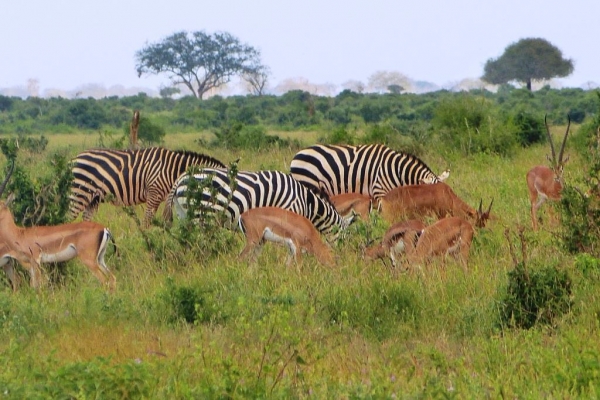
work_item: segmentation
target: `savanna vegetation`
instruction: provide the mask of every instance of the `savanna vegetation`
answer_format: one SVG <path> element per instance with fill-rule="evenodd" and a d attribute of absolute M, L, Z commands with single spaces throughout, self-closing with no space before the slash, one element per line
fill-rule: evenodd
<path fill-rule="evenodd" d="M 599 94 L 575 89 L 530 91 L 502 87 L 499 92 L 364 95 L 346 91 L 332 99 L 295 91 L 279 97 L 153 99 L 143 95 L 127 98 L 65 100 L 0 98 L 1 165 L 8 167 L 7 158 L 16 158 L 17 168 L 9 190 L 18 192 L 14 213 L 20 224 L 63 222 L 66 160 L 88 147 L 127 147 L 126 129 L 134 109 L 139 109 L 149 128 L 138 132 L 143 143 L 204 152 L 240 169 L 287 169 L 297 149 L 315 143 L 386 143 L 396 149 L 417 153 L 436 173 L 450 167 L 449 185 L 472 206 L 494 199 L 494 220 L 476 233 L 467 272 L 452 259 L 401 275 L 381 263 L 367 263 L 360 257 L 366 245 L 381 237 L 387 227 L 377 214 L 350 227 L 344 240 L 334 245 L 338 267 L 329 270 L 307 256 L 298 268 L 285 268 L 285 250 L 268 244 L 255 265 L 236 260 L 244 244 L 241 233 L 218 228 L 210 219 L 202 228 L 177 220 L 172 227 L 165 227 L 159 217 L 152 228 L 141 232 L 138 222 L 143 210 L 102 205 L 95 219 L 112 230 L 119 250 L 106 259 L 118 279 L 117 291 L 108 294 L 82 265 L 76 262 L 46 267 L 48 283 L 38 294 L 26 285 L 13 294 L 7 281 L 0 293 L 0 330 L 4 338 L 0 347 L 0 393 L 7 398 L 476 398 L 596 397 L 600 387 L 600 309 L 597 301 L 600 290 L 598 176 L 600 157 L 596 136 L 600 120 Z M 532 232 L 525 174 L 535 164 L 546 164 L 545 113 L 557 138 L 564 133 L 568 113 L 574 123 L 565 152 L 571 156 L 565 168 L 566 186 L 562 202 L 541 208 L 541 230 Z"/>

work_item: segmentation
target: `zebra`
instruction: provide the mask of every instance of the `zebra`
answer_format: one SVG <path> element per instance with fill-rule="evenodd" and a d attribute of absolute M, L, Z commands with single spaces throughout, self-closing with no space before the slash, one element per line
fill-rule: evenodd
<path fill-rule="evenodd" d="M 83 219 L 87 221 L 91 220 L 100 203 L 107 195 L 111 195 L 109 200 L 115 205 L 129 206 L 147 203 L 143 223 L 144 228 L 148 227 L 159 206 L 164 200 L 178 177 L 187 171 L 189 166 L 196 165 L 218 168 L 226 168 L 222 162 L 204 154 L 183 150 L 173 151 L 159 146 L 135 150 L 93 149 L 79 153 L 72 161 L 73 180 L 71 186 L 69 216 L 71 220 L 76 219 L 83 211 Z"/>
<path fill-rule="evenodd" d="M 167 199 L 164 215 L 165 220 L 172 220 L 173 207 L 179 218 L 184 219 L 187 215 L 188 187 L 191 179 L 201 182 L 211 182 L 202 188 L 201 201 L 203 206 L 215 211 L 224 211 L 228 219 L 224 224 L 231 229 L 236 226 L 241 214 L 251 208 L 271 206 L 289 210 L 308 218 L 318 230 L 334 239 L 340 231 L 345 229 L 353 220 L 354 216 L 343 218 L 337 211 L 327 196 L 297 181 L 288 174 L 278 171 L 259 171 L 255 172 L 239 171 L 235 177 L 233 182 L 227 170 L 211 168 L 204 168 L 192 175 L 186 174 L 182 175 L 174 185 Z"/>
<path fill-rule="evenodd" d="M 422 160 L 413 155 L 393 150 L 384 145 L 378 144 L 352 146 L 348 145 L 314 145 L 298 152 L 293 158 L 291 164 L 291 175 L 300 182 L 323 190 L 330 195 L 336 195 L 346 193 L 359 193 L 371 196 L 374 200 L 378 200 L 390 190 L 398 186 L 425 183 L 435 183 L 445 180 L 449 175 L 448 169 L 438 177 Z"/>

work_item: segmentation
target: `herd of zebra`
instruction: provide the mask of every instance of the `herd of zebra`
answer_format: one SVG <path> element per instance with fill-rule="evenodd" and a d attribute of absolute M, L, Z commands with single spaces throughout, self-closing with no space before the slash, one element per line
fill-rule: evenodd
<path fill-rule="evenodd" d="M 240 217 L 250 209 L 268 207 L 291 212 L 305 217 L 319 233 L 332 240 L 352 222 L 356 213 L 341 215 L 339 209 L 331 202 L 332 197 L 343 194 L 366 196 L 372 205 L 395 188 L 410 185 L 434 184 L 446 180 L 449 170 L 438 176 L 421 160 L 413 155 L 393 150 L 383 145 L 314 145 L 298 152 L 292 159 L 289 173 L 278 171 L 237 171 L 233 177 L 225 164 L 207 155 L 186 151 L 174 151 L 158 147 L 135 150 L 94 149 L 80 153 L 73 160 L 73 178 L 69 215 L 73 220 L 83 213 L 83 220 L 91 220 L 100 202 L 110 199 L 114 205 L 129 206 L 146 203 L 143 227 L 149 226 L 160 204 L 166 200 L 163 217 L 167 222 L 172 219 L 174 209 L 179 218 L 186 218 L 189 186 L 193 179 L 196 183 L 209 182 L 210 188 L 203 189 L 201 202 L 204 208 L 225 212 L 229 228 L 238 224 L 244 232 L 244 225 L 240 223 Z M 192 165 L 197 168 L 193 174 L 187 173 Z M 281 240 L 292 247 L 288 237 Z"/>

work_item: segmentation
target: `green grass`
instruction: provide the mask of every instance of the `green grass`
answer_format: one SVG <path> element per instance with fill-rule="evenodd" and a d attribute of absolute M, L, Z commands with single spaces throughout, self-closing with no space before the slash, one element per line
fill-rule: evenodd
<path fill-rule="evenodd" d="M 235 245 L 212 259 L 199 259 L 193 252 L 175 254 L 165 238 L 165 253 L 158 257 L 148 251 L 134 221 L 121 209 L 102 204 L 96 220 L 109 226 L 120 249 L 120 259 L 111 254 L 106 261 L 117 277 L 118 287 L 113 295 L 105 293 L 91 274 L 78 262 L 69 263 L 67 280 L 38 294 L 25 287 L 14 295 L 6 283 L 0 293 L 0 330 L 4 338 L 0 346 L 0 391 L 10 398 L 89 398 L 232 398 L 424 398 L 437 397 L 482 398 L 597 397 L 600 362 L 598 276 L 582 274 L 574 265 L 574 257 L 561 251 L 553 233 L 560 227 L 548 221 L 547 206 L 542 207 L 543 224 L 540 232 L 531 232 L 525 173 L 532 165 L 545 162 L 546 147 L 525 149 L 512 159 L 484 156 L 445 159 L 432 153 L 422 157 L 437 172 L 451 167 L 449 182 L 457 194 L 474 206 L 494 200 L 493 213 L 498 217 L 485 229 L 477 232 L 467 273 L 455 262 L 435 263 L 421 273 L 395 274 L 380 262 L 366 263 L 359 257 L 368 235 L 380 237 L 387 226 L 375 217 L 370 224 L 353 226 L 348 239 L 335 248 L 339 267 L 330 270 L 318 264 L 312 256 L 305 257 L 300 269 L 284 267 L 285 250 L 267 244 L 256 264 L 250 266 L 236 259 L 244 244 L 240 233 L 235 233 Z M 558 264 L 574 276 L 574 308 L 552 328 L 501 331 L 497 326 L 499 294 L 507 283 L 507 273 L 513 266 L 504 234 L 506 227 L 514 231 L 524 225 L 530 262 L 542 265 Z M 294 151 L 232 152 L 204 149 L 195 143 L 196 134 L 169 135 L 165 146 L 205 152 L 226 162 L 241 157 L 240 169 L 274 168 L 286 171 Z M 95 138 L 81 135 L 50 135 L 50 152 L 68 146 L 72 155 L 94 144 Z M 198 322 L 187 324 L 174 304 L 191 299 Z M 565 169 L 566 179 L 574 179 L 583 168 L 574 153 Z M 31 156 L 32 169 L 43 160 Z M 152 235 L 167 235 L 154 226 Z"/>

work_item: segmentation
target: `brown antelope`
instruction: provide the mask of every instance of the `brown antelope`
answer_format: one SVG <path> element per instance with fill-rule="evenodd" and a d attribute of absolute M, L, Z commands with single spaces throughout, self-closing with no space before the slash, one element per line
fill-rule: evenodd
<path fill-rule="evenodd" d="M 463 218 L 472 220 L 477 227 L 481 227 L 486 223 L 482 218 L 486 219 L 490 217 L 490 212 L 493 201 L 493 199 L 487 211 L 483 213 L 481 201 L 478 210 L 474 209 L 457 196 L 448 184 L 439 181 L 438 183 L 400 186 L 395 188 L 379 199 L 379 203 L 378 207 L 381 212 L 384 219 L 391 223 L 397 222 L 398 220 L 410 218 L 417 218 L 429 215 L 433 215 L 439 218 L 449 216 L 458 216 Z"/>
<path fill-rule="evenodd" d="M 551 150 L 551 156 L 546 156 L 551 163 L 551 167 L 539 165 L 534 167 L 528 171 L 526 177 L 531 206 L 531 213 L 532 225 L 534 230 L 538 230 L 537 211 L 545 201 L 549 199 L 555 201 L 560 200 L 564 182 L 563 177 L 563 169 L 570 156 L 567 156 L 563 161 L 564 150 L 570 126 L 570 117 L 568 117 L 568 124 L 557 159 L 551 134 L 545 116 L 545 124 Z"/>
<path fill-rule="evenodd" d="M 324 265 L 332 267 L 335 263 L 332 251 L 322 240 L 318 231 L 312 223 L 305 217 L 285 209 L 274 207 L 260 207 L 247 210 L 239 217 L 239 225 L 246 238 L 246 245 L 240 254 L 240 259 L 249 256 L 253 259 L 257 256 L 258 252 L 265 241 L 275 242 L 287 246 L 290 253 L 285 264 L 290 266 L 294 258 L 298 263 L 301 258 L 301 250 L 314 254 L 318 261 Z"/>
<path fill-rule="evenodd" d="M 426 228 L 426 225 L 420 220 L 413 219 L 396 223 L 387 230 L 383 238 L 381 243 L 367 248 L 365 251 L 364 256 L 365 260 L 383 259 L 387 257 L 390 257 L 393 266 L 397 267 L 397 257 L 405 251 L 404 237 L 408 231 L 420 231 Z"/>
<path fill-rule="evenodd" d="M 407 231 L 403 238 L 408 265 L 427 261 L 436 256 L 443 256 L 452 255 L 461 261 L 464 269 L 466 270 L 468 262 L 469 253 L 474 233 L 474 229 L 471 223 L 460 217 L 448 217 L 439 220 L 431 225 L 420 231 L 416 230 Z"/>
<path fill-rule="evenodd" d="M 11 199 L 6 202 L 0 201 L 0 247 L 3 247 L 2 258 L 6 263 L 10 257 L 16 260 L 30 272 L 30 285 L 38 290 L 41 283 L 41 263 L 63 262 L 78 257 L 103 284 L 107 284 L 112 291 L 116 285 L 116 279 L 104 262 L 104 257 L 109 239 L 112 238 L 108 229 L 100 224 L 92 222 L 85 222 L 71 223 L 53 226 L 43 226 L 26 228 L 18 227 L 15 223 L 14 218 L 8 207 Z M 10 278 L 14 290 L 16 284 L 14 272 L 11 267 L 3 266 Z M 14 164 L 0 187 L 0 195 L 1 195 L 14 168 Z"/>
<path fill-rule="evenodd" d="M 340 215 L 344 218 L 346 218 L 354 213 L 362 218 L 367 218 L 372 209 L 372 198 L 367 195 L 359 193 L 345 193 L 342 194 L 330 196 L 329 199 Z"/>

